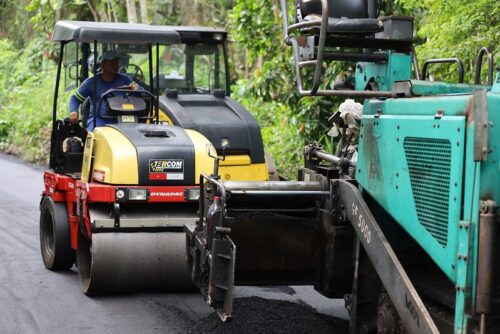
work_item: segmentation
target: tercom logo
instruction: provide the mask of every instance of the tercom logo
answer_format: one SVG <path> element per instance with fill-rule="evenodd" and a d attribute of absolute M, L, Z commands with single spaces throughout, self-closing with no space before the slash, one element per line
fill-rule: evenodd
<path fill-rule="evenodd" d="M 150 172 L 158 173 L 159 172 L 178 171 L 182 171 L 183 169 L 183 160 L 177 159 L 166 160 L 162 159 L 163 160 L 155 159 L 150 159 L 149 162 Z"/>

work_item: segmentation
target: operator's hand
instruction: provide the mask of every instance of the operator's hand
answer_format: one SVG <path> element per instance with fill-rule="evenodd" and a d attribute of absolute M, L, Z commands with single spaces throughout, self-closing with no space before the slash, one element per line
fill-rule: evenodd
<path fill-rule="evenodd" d="M 73 124 L 78 122 L 79 116 L 78 112 L 71 112 L 69 116 L 69 119 L 72 124 L 73 122 Z"/>
<path fill-rule="evenodd" d="M 134 82 L 133 82 L 129 84 L 129 88 L 135 91 L 141 90 L 140 89 L 140 88 L 139 84 L 138 84 Z"/>

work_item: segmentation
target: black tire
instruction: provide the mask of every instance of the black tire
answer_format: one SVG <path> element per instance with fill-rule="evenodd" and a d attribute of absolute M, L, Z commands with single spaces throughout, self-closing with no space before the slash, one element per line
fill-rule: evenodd
<path fill-rule="evenodd" d="M 40 207 L 40 243 L 42 259 L 46 268 L 53 271 L 70 269 L 73 265 L 75 258 L 75 251 L 71 249 L 70 227 L 69 222 L 67 209 L 64 203 L 55 203 L 52 198 L 47 196 L 43 198 Z"/>

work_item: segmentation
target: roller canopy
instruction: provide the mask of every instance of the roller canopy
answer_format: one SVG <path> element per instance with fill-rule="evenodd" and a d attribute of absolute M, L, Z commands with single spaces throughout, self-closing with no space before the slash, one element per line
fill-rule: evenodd
<path fill-rule="evenodd" d="M 52 38 L 53 41 L 65 41 L 90 42 L 96 41 L 104 43 L 129 44 L 174 44 L 180 42 L 180 35 L 171 27 L 166 27 L 141 24 L 113 23 L 92 22 L 80 21 L 59 21 L 56 24 Z"/>
<path fill-rule="evenodd" d="M 200 27 L 172 26 L 161 26 L 142 24 L 116 23 L 102 22 L 79 21 L 60 21 L 56 23 L 52 39 L 55 42 L 66 42 L 73 41 L 87 43 L 95 41 L 103 43 L 143 45 L 148 44 L 162 44 L 166 45 L 184 42 L 199 42 L 208 40 L 221 41 L 226 40 L 227 34 L 223 29 Z"/>

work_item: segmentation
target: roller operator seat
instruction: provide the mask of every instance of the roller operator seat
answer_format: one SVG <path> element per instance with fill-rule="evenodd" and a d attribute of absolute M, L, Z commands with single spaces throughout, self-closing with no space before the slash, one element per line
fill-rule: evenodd
<path fill-rule="evenodd" d="M 327 31 L 329 34 L 348 35 L 370 35 L 384 30 L 383 22 L 376 18 L 377 12 L 377 0 L 328 0 L 328 26 Z M 297 22 L 314 21 L 318 23 L 317 26 L 303 28 L 302 31 L 306 31 L 314 33 L 319 31 L 321 24 L 322 7 L 320 1 L 302 0 L 296 0 L 297 18 Z"/>

